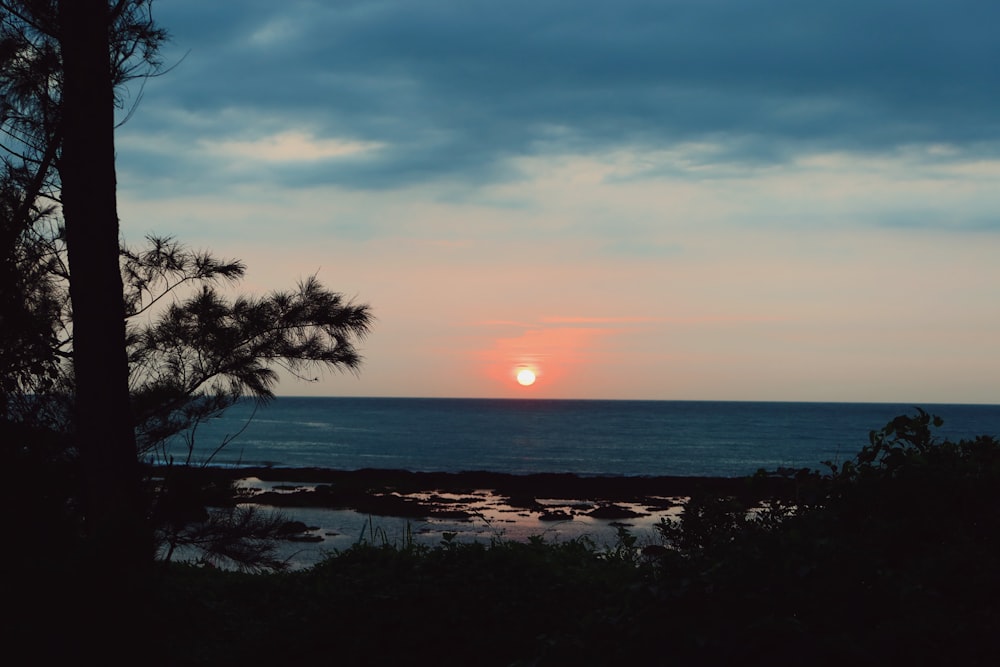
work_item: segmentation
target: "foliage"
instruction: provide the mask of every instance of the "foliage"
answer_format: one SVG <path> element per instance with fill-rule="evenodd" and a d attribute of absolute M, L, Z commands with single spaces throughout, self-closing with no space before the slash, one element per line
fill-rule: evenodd
<path fill-rule="evenodd" d="M 59 20 L 60 4 L 49 0 L 1 0 L 0 5 L 0 379 L 0 419 L 67 431 L 71 425 L 63 419 L 68 410 L 64 404 L 52 411 L 54 400 L 33 401 L 37 395 L 66 400 L 63 365 L 71 339 L 66 236 L 60 217 L 62 186 L 59 169 L 67 122 L 80 120 L 63 118 L 64 68 Z M 155 76 L 163 69 L 157 53 L 167 34 L 154 24 L 149 0 L 117 0 L 110 6 L 110 83 L 115 93 L 114 103 L 124 110 L 129 102 L 126 83 Z M 141 91 L 131 103 L 137 104 Z"/>
<path fill-rule="evenodd" d="M 680 523 L 663 527 L 663 536 L 674 549 L 661 558 L 661 590 L 691 611 L 704 642 L 712 647 L 703 657 L 729 663 L 765 652 L 770 660 L 789 659 L 810 650 L 832 663 L 870 664 L 906 660 L 919 664 L 950 662 L 990 665 L 995 658 L 982 633 L 1000 617 L 995 599 L 1000 590 L 1000 501 L 995 490 L 1000 482 L 1000 441 L 986 436 L 957 442 L 936 440 L 932 431 L 942 420 L 919 409 L 916 415 L 896 417 L 882 429 L 871 432 L 868 445 L 842 466 L 828 465 L 828 473 L 796 472 L 804 503 L 775 512 L 753 512 L 730 499 L 692 498 Z M 688 574 L 679 581 L 669 579 L 680 566 Z"/>
<path fill-rule="evenodd" d="M 62 137 L 63 62 L 59 40 L 58 3 L 50 0 L 0 0 L 0 117 L 0 126 L 5 139 L 1 144 L 5 154 L 4 164 L 11 176 L 15 176 L 25 196 L 23 204 L 29 208 L 40 195 L 58 202 L 58 176 L 54 168 Z M 167 33 L 153 21 L 151 0 L 115 0 L 111 5 L 110 20 L 111 82 L 115 90 L 114 103 L 129 116 L 141 97 L 141 90 L 131 101 L 125 84 L 159 75 L 164 70 L 158 48 L 167 38 Z"/>
<path fill-rule="evenodd" d="M 41 421 L 41 417 L 33 412 L 25 399 L 35 395 L 49 393 L 55 388 L 64 351 L 60 341 L 69 337 L 63 327 L 69 309 L 68 292 L 60 287 L 61 278 L 67 275 L 60 235 L 51 228 L 51 217 L 47 209 L 29 211 L 28 220 L 17 220 L 20 193 L 9 177 L 0 176 L 0 300 L 0 419 L 6 418 L 11 412 L 23 415 L 23 419 L 34 422 Z"/>
<path fill-rule="evenodd" d="M 238 260 L 223 261 L 206 252 L 193 252 L 170 238 L 148 237 L 143 249 L 122 248 L 122 272 L 125 279 L 132 410 L 135 420 L 139 453 L 176 467 L 168 442 L 183 433 L 189 449 L 178 464 L 210 463 L 193 460 L 196 428 L 247 395 L 260 402 L 269 400 L 278 377 L 274 367 L 284 367 L 301 377 L 311 367 L 357 370 L 362 361 L 355 344 L 368 333 L 372 318 L 368 306 L 355 304 L 324 288 L 314 277 L 302 281 L 295 291 L 276 291 L 261 297 L 238 296 L 230 300 L 215 288 L 220 283 L 236 283 L 246 270 Z M 68 303 L 68 282 L 59 270 L 65 259 L 56 247 L 44 265 L 32 264 L 38 248 L 27 247 L 21 260 L 35 280 L 21 291 L 36 301 L 10 299 L 15 304 L 25 303 L 26 316 L 47 332 L 45 338 L 18 327 L 16 335 L 29 337 L 36 347 L 23 344 L 0 348 L 0 361 L 15 368 L 4 385 L 6 414 L 0 416 L 0 431 L 12 434 L 5 440 L 13 447 L 22 433 L 32 433 L 19 444 L 30 444 L 37 465 L 66 458 L 67 452 L 42 448 L 43 442 L 69 443 L 44 433 L 69 433 L 72 428 L 73 366 L 72 315 Z M 180 530 L 161 525 L 157 534 L 168 550 L 179 546 L 204 547 L 206 558 L 243 556 L 246 567 L 276 566 L 264 541 L 270 534 L 258 515 L 250 517 L 228 511 L 216 511 L 207 521 Z M 169 488 L 180 476 L 172 473 L 157 489 L 152 516 L 161 518 L 166 493 L 176 496 L 181 490 Z M 197 500 L 202 494 L 182 485 Z M 241 542 L 235 533 L 244 530 Z"/>
<path fill-rule="evenodd" d="M 362 359 L 355 346 L 370 331 L 372 316 L 368 306 L 347 301 L 342 295 L 327 290 L 314 276 L 301 281 L 295 291 L 275 291 L 262 297 L 238 296 L 231 300 L 217 290 L 218 283 L 234 284 L 244 275 L 245 266 L 237 260 L 220 260 L 209 253 L 190 250 L 172 238 L 150 236 L 142 249 L 122 247 L 122 264 L 128 320 L 127 339 L 132 403 L 141 454 L 159 454 L 163 461 L 169 462 L 165 441 L 224 411 L 245 395 L 262 402 L 271 399 L 278 376 L 274 368 L 284 368 L 305 380 L 304 371 L 314 367 L 357 371 Z M 0 360 L 23 369 L 9 385 L 8 404 L 17 408 L 12 418 L 63 430 L 72 422 L 68 397 L 73 393 L 71 315 L 68 305 L 68 283 L 59 269 L 65 262 L 57 247 L 44 266 L 30 264 L 35 254 L 21 263 L 38 278 L 26 295 L 43 303 L 30 309 L 29 315 L 49 332 L 46 337 L 32 337 L 38 352 L 29 355 L 30 346 L 12 347 Z"/>
<path fill-rule="evenodd" d="M 236 282 L 246 269 L 239 261 L 222 261 L 205 252 L 191 252 L 170 238 L 149 237 L 145 251 L 123 250 L 123 272 L 126 282 L 126 301 L 130 315 L 128 340 L 133 402 L 142 453 L 158 451 L 164 460 L 169 460 L 163 446 L 167 439 L 219 413 L 247 394 L 261 401 L 269 400 L 278 377 L 273 367 L 283 367 L 304 380 L 303 371 L 313 366 L 356 371 L 362 360 L 354 345 L 368 334 L 372 319 L 369 308 L 345 300 L 343 296 L 325 289 L 314 276 L 300 282 L 295 291 L 275 291 L 263 297 L 239 296 L 229 301 L 214 287 L 219 281 Z M 175 298 L 157 312 L 155 308 L 169 294 Z M 192 287 L 184 298 L 177 294 L 178 288 Z"/>
<path fill-rule="evenodd" d="M 155 607 L 162 613 L 185 608 L 190 616 L 182 620 L 186 628 L 213 623 L 213 641 L 198 641 L 196 635 L 184 634 L 185 639 L 162 648 L 174 664 L 262 664 L 267 661 L 327 658 L 350 664 L 438 664 L 462 657 L 459 662 L 486 665 L 506 665 L 535 654 L 541 644 L 556 653 L 592 664 L 569 639 L 586 627 L 610 647 L 617 639 L 616 621 L 622 591 L 638 581 L 634 565 L 608 560 L 588 541 L 522 543 L 496 540 L 489 544 L 454 542 L 434 548 L 360 542 L 310 570 L 248 577 L 230 573 L 175 565 L 164 573 L 172 601 Z M 159 626 L 176 628 L 179 618 L 169 615 Z"/>
<path fill-rule="evenodd" d="M 71 423 L 66 420 L 69 372 L 61 368 L 69 358 L 72 339 L 66 235 L 61 216 L 62 190 L 60 163 L 68 124 L 83 120 L 64 117 L 65 68 L 62 38 L 66 37 L 60 26 L 60 3 L 49 0 L 1 0 L 0 5 L 0 227 L 0 369 L 3 379 L 0 389 L 0 419 L 69 431 Z M 130 103 L 126 83 L 158 75 L 163 69 L 157 51 L 168 35 L 153 22 L 150 0 L 117 0 L 109 6 L 110 84 L 115 96 L 113 102 L 124 111 Z M 126 113 L 127 117 L 141 96 L 141 87 Z"/>
<path fill-rule="evenodd" d="M 287 564 L 277 557 L 277 541 L 289 535 L 289 521 L 281 512 L 266 511 L 253 506 L 243 505 L 206 510 L 203 518 L 197 521 L 180 524 L 161 524 L 160 542 L 164 545 L 160 558 L 164 561 L 170 561 L 176 550 L 192 549 L 198 553 L 200 562 L 216 567 L 234 568 L 241 571 L 256 572 L 283 570 Z"/>

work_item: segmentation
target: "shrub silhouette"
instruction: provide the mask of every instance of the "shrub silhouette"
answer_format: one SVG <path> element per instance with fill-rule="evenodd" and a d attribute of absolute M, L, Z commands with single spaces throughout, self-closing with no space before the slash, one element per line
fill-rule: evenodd
<path fill-rule="evenodd" d="M 919 409 L 916 414 L 896 417 L 881 430 L 870 432 L 869 442 L 854 459 L 838 467 L 829 463 L 826 475 L 803 470 L 794 474 L 806 501 L 795 507 L 780 507 L 756 515 L 733 498 L 692 498 L 680 523 L 660 525 L 661 534 L 674 551 L 664 556 L 661 582 L 662 592 L 690 611 L 686 619 L 700 647 L 687 647 L 706 661 L 732 662 L 789 659 L 811 654 L 821 662 L 863 664 L 886 662 L 988 664 L 995 656 L 989 637 L 998 620 L 1000 507 L 1000 442 L 988 436 L 954 442 L 933 437 L 942 420 Z"/>

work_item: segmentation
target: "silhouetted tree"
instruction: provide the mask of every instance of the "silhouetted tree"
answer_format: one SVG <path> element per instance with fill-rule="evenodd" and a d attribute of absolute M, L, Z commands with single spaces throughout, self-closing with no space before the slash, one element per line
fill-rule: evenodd
<path fill-rule="evenodd" d="M 3 94 L 0 119 L 5 135 L 5 181 L 18 186 L 20 196 L 8 197 L 5 226 L 10 232 L 2 247 L 10 249 L 40 214 L 39 197 L 47 196 L 62 208 L 73 315 L 75 402 L 74 436 L 86 466 L 88 527 L 99 561 L 113 556 L 120 562 L 137 563 L 147 559 L 150 546 L 144 535 L 134 434 L 130 415 L 118 229 L 114 143 L 116 87 L 133 78 L 156 70 L 155 52 L 166 35 L 153 25 L 145 0 L 72 0 L 11 0 L 0 3 L 0 90 Z M 4 310 L 7 315 L 31 314 L 32 310 L 11 306 L 18 292 L 15 282 Z M 21 355 L 31 371 L 36 354 Z M 7 270 L 17 265 L 10 253 L 5 253 Z M 21 318 L 30 328 L 38 319 Z"/>
<path fill-rule="evenodd" d="M 88 532 L 93 539 L 99 561 L 141 562 L 150 560 L 152 543 L 144 537 L 145 523 L 133 423 L 129 401 L 122 279 L 119 266 L 119 225 L 117 213 L 114 138 L 114 81 L 110 56 L 111 11 L 106 0 L 64 0 L 58 3 L 58 35 L 63 69 L 61 112 L 62 149 L 57 163 L 61 188 L 62 212 L 65 223 L 73 319 L 76 439 L 83 458 L 87 488 Z"/>
<path fill-rule="evenodd" d="M 350 303 L 310 278 L 295 291 L 228 300 L 215 289 L 219 281 L 235 281 L 244 274 L 243 264 L 188 250 L 171 239 L 148 238 L 148 246 L 138 250 L 120 246 L 116 205 L 113 131 L 115 108 L 123 105 L 122 84 L 158 72 L 157 49 L 166 36 L 152 21 L 146 0 L 0 0 L 0 148 L 4 149 L 0 186 L 0 341 L 0 425 L 18 423 L 71 433 L 85 467 L 88 526 L 98 561 L 139 564 L 150 559 L 151 545 L 146 504 L 141 496 L 138 455 L 158 450 L 167 440 L 227 408 L 245 395 L 268 401 L 277 378 L 275 365 L 299 374 L 306 364 L 355 370 L 361 360 L 353 344 L 367 334 L 372 319 L 367 306 Z"/>
<path fill-rule="evenodd" d="M 278 377 L 274 367 L 282 367 L 300 377 L 308 366 L 356 370 L 362 360 L 354 344 L 368 334 L 372 319 L 369 306 L 356 304 L 325 288 L 315 277 L 302 280 L 294 291 L 276 291 L 261 297 L 240 296 L 230 300 L 215 288 L 218 281 L 235 282 L 243 276 L 246 267 L 236 260 L 221 261 L 207 252 L 192 252 L 170 238 L 149 237 L 144 251 L 123 250 L 126 305 L 129 315 L 128 349 L 131 366 L 131 386 L 141 454 L 151 454 L 172 437 L 223 411 L 245 395 L 268 401 Z M 162 299 L 171 293 L 170 304 L 162 306 Z"/>

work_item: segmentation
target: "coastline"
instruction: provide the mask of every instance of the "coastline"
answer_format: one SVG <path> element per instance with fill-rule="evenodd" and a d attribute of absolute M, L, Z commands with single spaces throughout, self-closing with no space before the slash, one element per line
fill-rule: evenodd
<path fill-rule="evenodd" d="M 406 470 L 366 468 L 355 470 L 339 470 L 327 468 L 230 467 L 179 468 L 155 467 L 149 469 L 154 476 L 184 475 L 186 480 L 232 493 L 231 501 L 289 510 L 306 509 L 348 510 L 363 515 L 420 520 L 470 521 L 483 516 L 485 509 L 548 521 L 588 518 L 610 521 L 634 519 L 666 512 L 679 507 L 684 499 L 694 495 L 733 496 L 748 503 L 794 498 L 794 481 L 784 477 L 584 476 L 571 473 L 548 473 L 516 474 L 479 471 L 453 472 L 417 472 Z"/>
<path fill-rule="evenodd" d="M 331 552 L 345 549 L 361 541 L 398 544 L 417 542 L 432 546 L 448 540 L 489 542 L 496 539 L 522 541 L 540 538 L 555 542 L 580 538 L 611 547 L 623 528 L 646 544 L 656 544 L 656 524 L 679 517 L 685 500 L 694 495 L 738 497 L 750 506 L 772 499 L 794 499 L 795 481 L 786 477 L 582 476 L 571 473 L 514 474 L 478 471 L 456 472 L 418 472 L 396 469 L 354 469 L 259 467 L 149 468 L 152 477 L 182 476 L 183 484 L 208 489 L 208 506 L 243 506 L 278 512 L 289 521 L 289 531 L 278 551 L 293 569 L 315 565 Z"/>
<path fill-rule="evenodd" d="M 540 499 L 557 499 L 580 503 L 593 503 L 606 508 L 618 503 L 638 504 L 661 508 L 676 505 L 676 500 L 699 494 L 736 497 L 749 502 L 794 497 L 794 480 L 777 476 L 736 477 L 638 476 L 585 476 L 572 473 L 541 473 L 519 474 L 478 471 L 452 472 L 424 472 L 395 469 L 366 468 L 353 470 L 305 467 L 218 467 L 184 468 L 150 467 L 154 477 L 177 472 L 206 484 L 235 483 L 245 480 L 259 482 L 251 500 L 256 504 L 287 508 L 304 507 L 351 510 L 382 516 L 416 517 L 441 515 L 438 505 L 444 497 L 487 492 L 504 499 L 509 506 L 524 509 L 541 509 Z M 606 510 L 603 518 L 615 518 Z M 448 518 L 460 518 L 451 510 Z"/>

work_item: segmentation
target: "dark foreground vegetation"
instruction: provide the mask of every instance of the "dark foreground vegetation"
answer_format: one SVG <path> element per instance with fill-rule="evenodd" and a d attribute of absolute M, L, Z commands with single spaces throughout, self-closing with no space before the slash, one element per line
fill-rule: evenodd
<path fill-rule="evenodd" d="M 1000 443 L 992 437 L 956 442 L 934 440 L 935 418 L 922 412 L 894 419 L 852 460 L 821 473 L 801 470 L 758 474 L 757 481 L 783 477 L 796 494 L 754 511 L 744 495 L 693 495 L 679 523 L 660 523 L 656 542 L 640 541 L 623 529 L 617 545 L 599 547 L 587 541 L 459 543 L 447 535 L 437 547 L 366 540 L 306 571 L 249 574 L 193 565 L 157 564 L 124 592 L 93 590 L 74 552 L 73 526 L 59 521 L 70 516 L 57 502 L 46 505 L 44 489 L 54 489 L 53 480 L 37 486 L 28 506 L 23 486 L 17 524 L 7 523 L 6 615 L 15 619 L 6 627 L 38 657 L 126 654 L 134 664 L 208 665 L 267 664 L 294 660 L 335 664 L 620 665 L 791 664 L 997 664 L 1000 620 Z M 96 621 L 93 612 L 119 596 L 125 612 Z"/>

